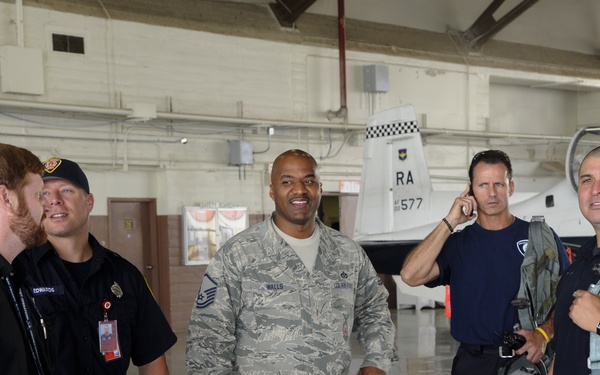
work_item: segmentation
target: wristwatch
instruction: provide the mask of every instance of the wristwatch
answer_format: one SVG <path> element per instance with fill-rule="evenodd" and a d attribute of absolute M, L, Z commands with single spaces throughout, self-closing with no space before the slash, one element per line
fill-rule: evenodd
<path fill-rule="evenodd" d="M 600 334 L 600 322 L 598 322 L 596 326 L 596 332 L 599 336 Z"/>

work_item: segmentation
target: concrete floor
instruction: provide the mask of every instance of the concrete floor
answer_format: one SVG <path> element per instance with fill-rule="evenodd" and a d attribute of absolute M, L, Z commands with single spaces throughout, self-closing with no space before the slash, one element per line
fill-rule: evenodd
<path fill-rule="evenodd" d="M 449 319 L 445 318 L 444 308 L 430 309 L 426 308 L 419 310 L 411 309 L 391 310 L 392 316 L 397 328 L 396 337 L 396 343 L 399 360 L 393 364 L 392 369 L 388 375 L 406 375 L 410 374 L 429 375 L 449 374 L 454 354 L 459 346 L 450 336 Z M 185 355 L 186 331 L 177 331 L 178 341 L 172 349 L 167 352 L 167 360 L 171 375 L 187 375 L 184 361 Z M 353 344 L 353 360 L 350 375 L 356 374 L 362 361 L 362 352 L 354 339 Z M 138 374 L 137 368 L 131 366 L 127 374 L 131 375 Z"/>

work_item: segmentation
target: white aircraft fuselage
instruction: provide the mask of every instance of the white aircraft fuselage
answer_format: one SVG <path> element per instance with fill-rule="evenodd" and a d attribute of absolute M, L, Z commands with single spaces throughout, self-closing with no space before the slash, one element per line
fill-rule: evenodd
<path fill-rule="evenodd" d="M 433 191 L 415 111 L 411 104 L 378 113 L 370 117 L 367 126 L 361 181 L 354 232 L 354 239 L 361 244 L 379 273 L 395 275 L 399 274 L 406 255 L 437 226 L 442 218 L 446 216 L 454 200 L 461 192 Z M 567 178 L 545 191 L 510 205 L 510 212 L 527 222 L 534 216 L 542 216 L 561 238 L 565 244 L 575 250 L 587 239 L 594 235 L 593 228 L 580 212 L 577 199 L 575 178 L 580 160 L 590 148 L 600 145 L 600 129 L 587 128 L 581 130 L 574 136 L 568 152 L 565 170 Z M 461 230 L 467 223 L 455 229 Z"/>

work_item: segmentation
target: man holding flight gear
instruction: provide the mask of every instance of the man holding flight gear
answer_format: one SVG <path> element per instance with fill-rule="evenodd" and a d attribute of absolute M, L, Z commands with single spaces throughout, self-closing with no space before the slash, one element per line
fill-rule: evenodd
<path fill-rule="evenodd" d="M 473 158 L 469 170 L 470 185 L 454 202 L 448 214 L 440 223 L 408 256 L 401 271 L 401 276 L 406 283 L 412 286 L 427 284 L 427 286 L 450 285 L 452 302 L 451 334 L 460 344 L 452 366 L 452 375 L 497 375 L 500 368 L 517 355 L 525 354 L 528 361 L 537 363 L 545 353 L 547 343 L 553 336 L 552 315 L 534 330 L 519 329 L 515 332 L 525 338 L 525 342 L 516 352 L 504 345 L 504 334 L 511 334 L 519 320 L 518 308 L 511 304 L 519 291 L 522 267 L 528 237 L 529 223 L 515 217 L 509 210 L 509 198 L 514 192 L 511 163 L 507 154 L 499 150 L 488 150 L 476 154 Z M 569 262 L 564 246 L 555 233 L 561 272 L 568 266 Z M 453 228 L 476 218 L 474 223 L 455 233 Z"/>

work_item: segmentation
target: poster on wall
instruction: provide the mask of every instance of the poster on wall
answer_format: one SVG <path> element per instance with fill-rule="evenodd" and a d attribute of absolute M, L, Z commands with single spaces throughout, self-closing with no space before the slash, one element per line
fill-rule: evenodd
<path fill-rule="evenodd" d="M 217 219 L 218 226 L 217 239 L 220 247 L 236 234 L 242 231 L 248 227 L 248 220 L 245 208 L 218 208 L 218 221 Z"/>
<path fill-rule="evenodd" d="M 208 264 L 214 256 L 216 252 L 227 240 L 248 227 L 248 217 L 246 207 L 226 208 L 207 208 L 201 207 L 187 206 L 183 208 L 183 239 L 184 265 L 199 265 Z"/>

